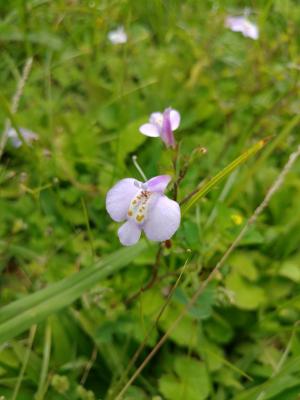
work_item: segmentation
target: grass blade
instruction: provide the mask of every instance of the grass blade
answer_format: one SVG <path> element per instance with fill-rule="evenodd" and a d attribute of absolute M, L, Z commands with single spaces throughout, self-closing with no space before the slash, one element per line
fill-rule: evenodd
<path fill-rule="evenodd" d="M 205 183 L 182 207 L 182 216 L 204 196 L 217 184 L 221 181 L 238 167 L 244 163 L 252 156 L 262 149 L 269 140 L 269 137 L 261 140 L 254 145 L 249 149 L 247 150 L 227 166 L 216 175 Z"/>
<path fill-rule="evenodd" d="M 102 279 L 120 270 L 130 263 L 140 253 L 145 249 L 147 245 L 145 241 L 140 241 L 137 245 L 128 248 L 124 248 L 118 251 L 95 264 L 95 265 L 61 281 L 24 298 L 16 301 L 4 307 L 0 311 L 0 343 L 4 342 L 29 328 L 33 324 L 39 322 L 51 314 L 70 304 L 82 295 L 86 291 Z"/>
<path fill-rule="evenodd" d="M 242 190 L 245 185 L 257 171 L 261 168 L 263 164 L 270 156 L 277 147 L 287 139 L 293 129 L 299 124 L 300 120 L 300 115 L 297 114 L 294 118 L 291 119 L 278 135 L 276 135 L 270 144 L 260 155 L 257 159 L 254 166 L 250 169 L 242 174 L 239 178 L 240 183 L 236 185 L 235 189 L 228 200 L 228 204 L 232 204 L 232 203 L 236 197 Z"/>

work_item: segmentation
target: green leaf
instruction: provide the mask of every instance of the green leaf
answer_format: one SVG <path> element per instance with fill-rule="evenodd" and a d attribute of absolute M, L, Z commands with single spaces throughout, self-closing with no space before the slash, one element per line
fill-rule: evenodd
<path fill-rule="evenodd" d="M 210 392 L 210 383 L 205 364 L 204 363 L 185 356 L 176 357 L 174 368 L 176 375 L 172 374 L 163 375 L 159 382 L 159 386 L 160 390 L 167 400 L 181 400 L 185 399 L 192 400 L 203 400 L 207 398 Z"/>
<path fill-rule="evenodd" d="M 264 138 L 266 139 L 261 140 L 254 145 L 237 158 L 212 178 L 207 181 L 187 202 L 182 208 L 182 214 L 184 214 L 193 206 L 203 197 L 216 185 L 221 182 L 221 181 L 238 167 L 243 164 L 252 156 L 262 149 L 269 140 L 269 138 Z"/>
<path fill-rule="evenodd" d="M 128 154 L 132 152 L 140 145 L 146 140 L 146 136 L 139 133 L 139 128 L 142 123 L 147 119 L 144 117 L 129 124 L 125 129 L 120 131 L 118 144 L 117 147 L 117 162 L 119 167 L 123 166 L 124 161 Z"/>
<path fill-rule="evenodd" d="M 232 338 L 234 333 L 233 332 L 232 326 L 228 323 L 226 319 L 223 318 L 219 315 L 215 314 L 214 317 L 209 320 L 205 323 L 205 329 L 210 339 L 213 340 L 218 343 L 228 343 Z"/>
<path fill-rule="evenodd" d="M 236 305 L 240 308 L 248 310 L 252 310 L 257 308 L 266 302 L 266 295 L 264 290 L 258 286 L 254 285 L 252 282 L 248 282 L 246 279 L 236 272 L 235 271 L 226 277 L 226 287 L 234 293 L 234 301 Z"/>
<path fill-rule="evenodd" d="M 124 248 L 101 260 L 91 267 L 85 269 L 74 275 L 24 298 L 16 301 L 4 307 L 0 311 L 0 343 L 10 339 L 29 328 L 31 325 L 41 321 L 49 315 L 67 306 L 81 296 L 84 292 L 109 275 L 117 272 L 134 260 L 136 256 L 146 248 L 146 241 L 140 241 L 135 247 Z"/>
<path fill-rule="evenodd" d="M 300 382 L 299 378 L 297 378 L 291 375 L 278 375 L 263 384 L 242 392 L 244 393 L 235 397 L 235 400 L 251 400 L 259 398 L 259 396 L 264 400 L 272 399 L 275 396 L 281 394 L 281 399 L 285 399 L 282 392 L 283 392 L 287 389 L 297 386 L 299 386 Z"/>
<path fill-rule="evenodd" d="M 201 296 L 196 301 L 194 306 L 189 309 L 188 314 L 192 317 L 198 320 L 202 320 L 206 319 L 210 317 L 212 313 L 212 309 L 215 299 L 216 292 L 214 285 L 208 285 L 205 289 Z M 188 304 L 189 300 L 187 296 L 182 289 L 177 288 L 174 293 L 173 298 L 174 302 L 185 306 Z"/>
<path fill-rule="evenodd" d="M 284 262 L 280 268 L 279 274 L 297 283 L 300 283 L 300 273 L 299 256 L 287 260 Z"/>
<path fill-rule="evenodd" d="M 190 348 L 197 352 L 198 349 L 198 340 L 200 336 L 201 332 L 201 328 L 200 324 L 190 317 L 190 315 L 185 315 L 177 325 L 170 333 L 169 336 L 170 340 L 174 341 L 177 345 Z M 159 327 L 166 333 L 170 327 L 173 323 L 182 309 L 183 308 L 171 303 L 168 307 L 164 312 L 159 322 Z"/>

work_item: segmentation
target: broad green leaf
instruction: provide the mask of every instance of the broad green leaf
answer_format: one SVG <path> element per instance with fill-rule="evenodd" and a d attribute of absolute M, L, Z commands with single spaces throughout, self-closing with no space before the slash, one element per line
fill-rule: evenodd
<path fill-rule="evenodd" d="M 252 282 L 253 280 L 253 282 L 257 280 L 259 276 L 255 263 L 254 256 L 249 252 L 236 251 L 230 258 L 230 263 L 231 269 L 247 279 L 248 280 Z"/>
<path fill-rule="evenodd" d="M 192 317 L 198 320 L 202 320 L 206 319 L 210 317 L 212 313 L 212 308 L 215 301 L 216 291 L 214 285 L 208 285 L 200 297 L 196 301 L 194 306 L 189 309 L 188 314 Z M 174 303 L 177 303 L 186 306 L 189 300 L 183 290 L 179 288 L 177 288 L 174 293 L 173 298 Z"/>
<path fill-rule="evenodd" d="M 140 145 L 146 140 L 146 136 L 140 133 L 139 132 L 139 127 L 148 119 L 144 117 L 129 124 L 125 129 L 121 129 L 119 135 L 117 146 L 117 160 L 118 166 L 123 167 L 124 161 L 128 154 L 132 152 Z"/>
<path fill-rule="evenodd" d="M 221 181 L 238 167 L 245 163 L 250 157 L 255 155 L 259 151 L 262 149 L 269 140 L 268 138 L 261 140 L 254 145 L 237 158 L 212 178 L 207 181 L 187 202 L 182 208 L 182 214 L 184 214 L 193 206 L 203 197 L 216 185 L 221 182 Z"/>
<path fill-rule="evenodd" d="M 221 317 L 220 315 L 214 314 L 214 318 L 210 318 L 205 324 L 205 329 L 210 339 L 217 343 L 227 343 L 232 339 L 233 335 L 233 330 L 231 326 L 227 321 L 227 320 Z"/>
<path fill-rule="evenodd" d="M 160 390 L 167 400 L 181 400 L 185 399 L 194 400 L 203 400 L 207 398 L 210 392 L 210 383 L 206 367 L 204 363 L 194 359 L 185 356 L 176 357 L 174 368 L 176 375 L 170 374 L 163 375 L 159 382 Z"/>
<path fill-rule="evenodd" d="M 185 315 L 177 325 L 175 329 L 173 329 L 169 335 L 170 339 L 180 346 L 190 348 L 197 352 L 198 348 L 198 339 L 201 333 L 201 327 L 198 321 L 194 321 L 189 315 Z M 162 316 L 159 322 L 159 326 L 163 331 L 167 332 L 169 328 L 178 316 L 182 308 L 178 306 L 171 303 L 165 311 Z"/>
<path fill-rule="evenodd" d="M 234 301 L 236 305 L 240 308 L 248 310 L 252 310 L 257 308 L 266 302 L 266 295 L 263 289 L 256 285 L 251 282 L 249 282 L 234 270 L 231 274 L 226 277 L 226 287 L 234 293 Z"/>
<path fill-rule="evenodd" d="M 101 260 L 93 266 L 46 288 L 24 298 L 16 301 L 3 308 L 0 311 L 0 343 L 8 340 L 27 329 L 33 324 L 39 322 L 49 315 L 68 305 L 81 296 L 84 292 L 109 275 L 117 272 L 133 260 L 141 252 L 146 248 L 146 241 L 141 241 L 134 247 L 124 248 Z"/>
<path fill-rule="evenodd" d="M 292 280 L 293 281 L 297 283 L 300 283 L 300 272 L 299 257 L 295 257 L 289 259 L 284 262 L 280 268 L 280 275 Z"/>

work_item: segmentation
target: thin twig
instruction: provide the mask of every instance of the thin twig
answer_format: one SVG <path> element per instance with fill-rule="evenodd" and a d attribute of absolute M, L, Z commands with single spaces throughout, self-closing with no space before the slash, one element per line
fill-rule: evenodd
<path fill-rule="evenodd" d="M 188 265 L 190 260 L 190 255 L 185 262 L 174 284 L 168 294 L 165 302 L 160 309 L 153 323 L 150 327 L 145 336 L 142 342 L 131 358 L 126 369 L 120 378 L 114 391 L 117 391 L 122 384 L 125 378 L 130 371 L 139 356 L 144 349 L 153 330 L 153 329 L 158 328 L 158 323 L 164 312 L 170 303 L 172 296 L 177 288 L 182 277 Z"/>
<path fill-rule="evenodd" d="M 93 366 L 96 360 L 97 356 L 97 346 L 94 346 L 91 356 L 87 364 L 86 365 L 84 372 L 80 381 L 80 384 L 83 385 L 84 385 L 87 379 L 91 369 Z"/>
<path fill-rule="evenodd" d="M 178 194 L 178 190 L 181 182 L 182 182 L 185 177 L 188 170 L 189 164 L 189 160 L 186 160 L 182 168 L 181 167 L 177 178 L 173 186 L 173 198 L 176 202 L 177 200 Z"/>
<path fill-rule="evenodd" d="M 174 184 L 174 200 L 177 200 L 178 188 L 181 182 L 185 177 L 188 171 L 188 169 L 192 161 L 194 160 L 195 156 L 204 155 L 207 153 L 207 149 L 203 146 L 199 146 L 193 150 L 191 154 L 187 157 L 186 158 L 182 168 L 180 169 L 179 174 L 177 180 Z M 181 205 L 188 201 L 191 197 L 199 191 L 204 183 L 206 183 L 206 180 L 205 180 L 199 184 L 196 189 L 183 198 L 179 203 Z"/>
<path fill-rule="evenodd" d="M 223 265 L 229 256 L 238 245 L 250 226 L 256 221 L 258 217 L 268 205 L 272 197 L 275 193 L 282 185 L 287 174 L 290 170 L 296 160 L 300 155 L 300 144 L 296 151 L 290 154 L 288 161 L 267 193 L 261 204 L 257 207 L 240 232 L 211 272 L 205 281 L 201 283 L 199 287 L 183 310 L 167 331 L 161 338 L 156 345 L 140 365 L 120 392 L 116 398 L 116 400 L 121 400 L 123 395 L 149 362 L 162 346 L 168 338 L 171 333 L 186 314 L 195 303 L 206 287 L 212 281 L 216 274 Z"/>
<path fill-rule="evenodd" d="M 126 300 L 125 299 L 125 304 L 129 304 L 130 303 L 138 297 L 142 293 L 150 289 L 154 284 L 157 278 L 158 273 L 158 269 L 163 251 L 163 246 L 161 243 L 158 248 L 155 261 L 153 265 L 152 266 L 152 274 L 149 281 L 143 286 L 135 293 Z"/>
<path fill-rule="evenodd" d="M 32 67 L 33 59 L 31 56 L 30 58 L 28 58 L 24 66 L 22 74 L 20 79 L 17 85 L 16 92 L 15 92 L 11 102 L 11 109 L 12 115 L 16 113 L 18 108 L 21 96 L 22 96 L 25 85 Z M 1 158 L 7 141 L 8 133 L 8 132 L 11 127 L 11 121 L 7 118 L 5 122 L 4 130 L 0 141 L 0 160 Z"/>

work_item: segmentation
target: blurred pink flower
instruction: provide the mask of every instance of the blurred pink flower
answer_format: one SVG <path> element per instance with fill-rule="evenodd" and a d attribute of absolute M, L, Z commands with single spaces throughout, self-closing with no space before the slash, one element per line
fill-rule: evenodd
<path fill-rule="evenodd" d="M 181 217 L 179 204 L 164 195 L 164 191 L 172 178 L 167 175 L 162 175 L 153 178 L 144 183 L 137 181 L 132 178 L 125 178 L 120 181 L 108 191 L 106 198 L 106 209 L 113 220 L 118 222 L 127 221 L 118 229 L 118 235 L 121 243 L 126 246 L 134 245 L 139 240 L 142 230 L 144 231 L 146 236 L 149 240 L 161 242 L 170 239 L 177 230 L 180 224 Z"/>
<path fill-rule="evenodd" d="M 242 16 L 238 16 L 236 17 L 232 16 L 228 16 L 226 19 L 225 26 L 235 32 L 240 32 L 244 35 L 242 36 L 248 37 L 256 41 L 259 37 L 259 31 L 257 26 L 253 23 L 249 21 L 246 17 Z"/>
<path fill-rule="evenodd" d="M 150 115 L 149 122 L 140 126 L 139 130 L 143 134 L 147 136 L 154 137 L 160 137 L 165 143 L 167 147 L 175 147 L 175 139 L 173 133 L 179 126 L 180 122 L 180 115 L 178 111 L 173 109 L 169 107 L 169 108 L 165 109 L 163 113 L 159 112 L 155 112 Z"/>

